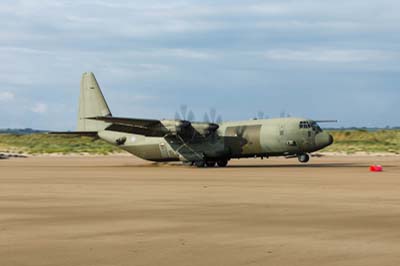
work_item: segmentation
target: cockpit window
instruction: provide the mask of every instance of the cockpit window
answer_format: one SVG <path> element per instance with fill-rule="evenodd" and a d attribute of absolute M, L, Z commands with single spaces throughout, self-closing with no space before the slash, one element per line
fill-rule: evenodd
<path fill-rule="evenodd" d="M 322 132 L 323 131 L 320 127 L 316 122 L 312 122 L 311 125 L 313 130 L 318 133 L 318 132 Z"/>
<path fill-rule="evenodd" d="M 308 129 L 306 128 L 311 128 L 311 124 L 307 121 L 301 121 L 299 125 L 300 128 L 303 128 Z"/>
<path fill-rule="evenodd" d="M 307 129 L 312 128 L 312 130 L 318 133 L 318 132 L 322 132 L 323 131 L 317 123 L 312 121 L 301 121 L 299 125 L 299 128 L 303 129 Z"/>

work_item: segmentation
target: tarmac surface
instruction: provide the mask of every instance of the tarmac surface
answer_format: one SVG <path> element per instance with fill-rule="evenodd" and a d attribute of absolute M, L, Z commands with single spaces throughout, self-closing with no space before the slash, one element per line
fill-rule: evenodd
<path fill-rule="evenodd" d="M 103 157 L 38 157 L 0 161 L 0 265 L 58 266 L 125 265 L 186 265 L 339 265 L 364 266 L 373 265 L 400 266 L 400 157 L 331 157 L 313 158 L 309 165 L 300 165 L 296 159 L 247 160 L 231 161 L 230 167 L 201 169 L 172 165 L 156 165 L 128 156 Z M 370 173 L 368 166 L 374 162 L 384 165 L 384 173 Z"/>

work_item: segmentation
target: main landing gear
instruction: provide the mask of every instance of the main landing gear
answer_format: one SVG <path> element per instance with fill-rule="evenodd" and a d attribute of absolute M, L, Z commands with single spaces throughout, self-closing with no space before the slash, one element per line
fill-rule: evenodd
<path fill-rule="evenodd" d="M 219 160 L 218 162 L 217 160 L 217 165 L 220 167 L 226 167 L 228 163 L 228 160 Z"/>
<path fill-rule="evenodd" d="M 228 160 L 222 159 L 224 160 L 212 161 L 197 161 L 193 163 L 193 165 L 199 168 L 207 167 L 215 167 L 217 165 L 219 167 L 226 167 L 228 163 Z"/>
<path fill-rule="evenodd" d="M 309 162 L 310 158 L 311 157 L 307 154 L 302 154 L 298 155 L 298 158 L 299 162 L 304 163 L 305 163 Z"/>

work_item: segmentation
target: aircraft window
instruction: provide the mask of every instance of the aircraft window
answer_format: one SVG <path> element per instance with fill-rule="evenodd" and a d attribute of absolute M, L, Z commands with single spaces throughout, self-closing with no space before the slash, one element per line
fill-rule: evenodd
<path fill-rule="evenodd" d="M 320 127 L 316 122 L 313 122 L 311 125 L 313 130 L 317 132 L 322 132 L 323 131 Z"/>
<path fill-rule="evenodd" d="M 306 128 L 304 129 L 310 128 L 313 126 L 309 123 L 311 122 L 303 121 L 301 121 L 299 125 L 300 128 Z"/>

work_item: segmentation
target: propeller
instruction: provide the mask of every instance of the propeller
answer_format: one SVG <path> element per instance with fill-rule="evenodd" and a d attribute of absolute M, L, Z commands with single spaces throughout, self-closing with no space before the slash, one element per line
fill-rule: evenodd
<path fill-rule="evenodd" d="M 178 112 L 175 113 L 175 120 L 179 120 L 194 121 L 195 119 L 195 115 L 193 111 L 188 109 L 188 106 L 186 105 L 181 105 L 180 108 L 180 113 Z"/>
<path fill-rule="evenodd" d="M 211 123 L 218 124 L 222 123 L 222 120 L 223 122 L 222 116 L 217 114 L 217 110 L 215 108 L 211 108 L 207 114 L 207 111 L 204 115 L 203 121 L 207 123 Z"/>
<path fill-rule="evenodd" d="M 284 117 L 290 118 L 291 116 L 291 114 L 286 112 L 285 110 L 282 110 L 280 114 L 280 118 L 286 118 Z"/>
<path fill-rule="evenodd" d="M 180 108 L 181 114 L 183 119 L 186 120 L 187 111 L 188 109 L 187 105 L 181 105 Z"/>
<path fill-rule="evenodd" d="M 175 113 L 175 120 L 183 120 L 192 122 L 196 119 L 193 111 L 189 109 L 187 105 L 181 105 L 179 109 L 181 109 Z M 218 115 L 216 108 L 212 108 L 209 110 L 210 111 L 205 113 L 203 118 L 203 122 L 208 123 L 218 124 L 222 123 L 223 120 L 221 115 Z"/>
<path fill-rule="evenodd" d="M 264 111 L 261 111 L 261 110 L 257 112 L 257 116 L 254 118 L 257 120 L 269 119 L 270 118 L 266 115 L 265 115 Z"/>
<path fill-rule="evenodd" d="M 236 136 L 240 138 L 240 143 L 241 147 L 242 147 L 248 143 L 247 139 L 244 138 L 245 132 L 246 134 L 247 126 L 241 126 L 236 128 Z"/>
<path fill-rule="evenodd" d="M 194 121 L 195 120 L 195 116 L 193 111 L 191 110 L 190 110 L 187 116 L 187 120 L 190 121 Z"/>

